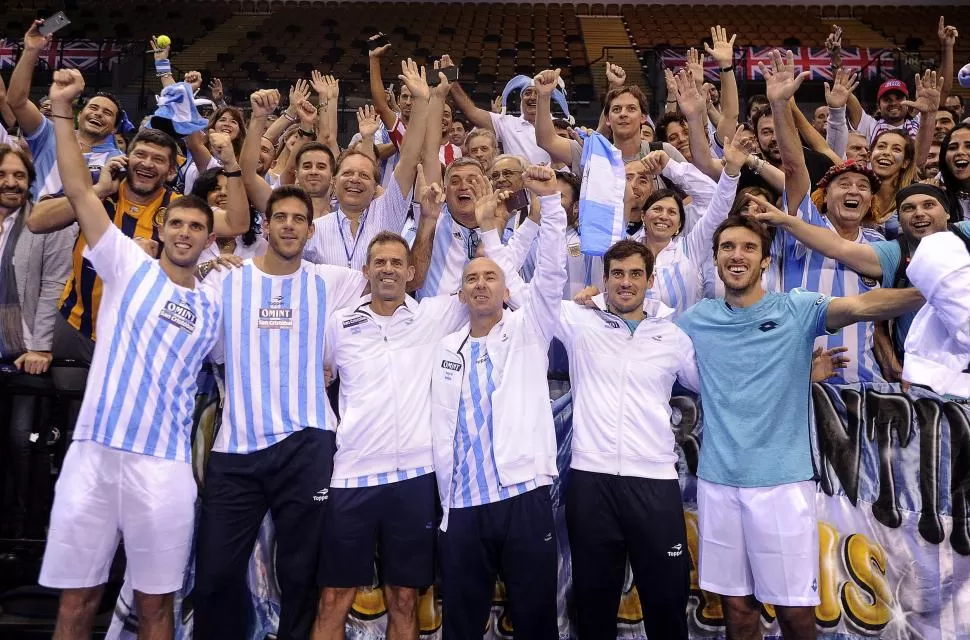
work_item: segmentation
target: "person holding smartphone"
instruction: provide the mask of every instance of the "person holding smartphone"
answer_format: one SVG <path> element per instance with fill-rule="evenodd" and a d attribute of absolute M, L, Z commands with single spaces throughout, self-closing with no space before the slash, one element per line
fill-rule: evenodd
<path fill-rule="evenodd" d="M 24 36 L 23 53 L 11 77 L 7 95 L 7 103 L 14 113 L 26 139 L 35 164 L 37 175 L 32 194 L 35 201 L 46 195 L 58 195 L 62 190 L 61 181 L 57 166 L 53 125 L 29 98 L 32 76 L 41 54 L 50 44 L 53 31 L 44 20 L 36 20 Z M 92 183 L 97 183 L 101 170 L 112 158 L 123 155 L 113 139 L 121 119 L 122 110 L 118 98 L 108 93 L 100 92 L 87 101 L 77 116 L 77 138 L 88 167 L 92 175 Z M 66 18 L 56 20 L 62 13 L 52 17 L 50 21 L 66 27 Z"/>

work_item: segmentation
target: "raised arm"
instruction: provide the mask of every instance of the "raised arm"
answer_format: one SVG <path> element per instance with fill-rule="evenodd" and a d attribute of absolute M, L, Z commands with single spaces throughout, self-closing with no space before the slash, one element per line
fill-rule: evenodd
<path fill-rule="evenodd" d="M 936 113 L 941 103 L 941 89 L 944 83 L 944 78 L 938 76 L 935 71 L 927 70 L 921 78 L 917 73 L 915 78 L 916 90 L 916 101 L 905 100 L 901 102 L 903 106 L 917 109 L 920 115 L 920 126 L 915 141 L 915 151 L 914 162 L 916 166 L 921 168 L 925 164 L 929 154 L 935 130 Z"/>
<path fill-rule="evenodd" d="M 245 141 L 241 150 L 239 161 L 244 186 L 249 200 L 258 211 L 265 212 L 268 200 L 272 193 L 272 188 L 257 172 L 259 161 L 260 141 L 267 127 L 267 118 L 277 107 L 280 99 L 279 92 L 275 90 L 259 90 L 250 95 L 250 99 L 252 110 Z"/>
<path fill-rule="evenodd" d="M 214 234 L 225 237 L 241 235 L 247 232 L 250 226 L 249 204 L 239 165 L 234 152 L 231 139 L 228 134 L 213 131 L 210 135 L 210 144 L 228 177 L 228 195 L 226 208 L 218 210 L 214 218 Z"/>
<path fill-rule="evenodd" d="M 848 140 L 848 124 L 846 118 L 846 105 L 850 97 L 859 84 L 857 74 L 848 72 L 843 69 L 837 69 L 831 87 L 828 82 L 824 83 L 825 98 L 829 111 L 826 134 L 826 143 L 839 159 L 839 163 L 844 159 Z"/>
<path fill-rule="evenodd" d="M 798 136 L 789 102 L 801 84 L 809 75 L 808 71 L 795 75 L 794 54 L 789 50 L 784 58 L 777 49 L 770 53 L 770 64 L 759 63 L 759 67 L 766 80 L 767 97 L 771 106 L 776 136 L 785 176 L 789 207 L 797 207 L 809 190 L 810 180 L 800 140 Z"/>
<path fill-rule="evenodd" d="M 102 235 L 112 223 L 100 199 L 96 196 L 87 166 L 82 154 L 74 130 L 73 101 L 82 94 L 85 84 L 81 73 L 75 69 L 55 71 L 50 92 L 56 141 L 57 162 L 65 194 L 70 201 L 87 244 L 92 247 L 96 246 Z"/>
<path fill-rule="evenodd" d="M 156 36 L 151 36 L 150 43 L 153 55 L 156 74 L 163 88 L 176 83 L 172 70 L 171 62 L 169 58 L 170 52 L 170 45 L 163 47 L 159 46 Z"/>
<path fill-rule="evenodd" d="M 522 309 L 531 316 L 542 336 L 548 342 L 553 338 L 558 325 L 561 308 L 562 292 L 567 280 L 566 263 L 566 213 L 562 206 L 555 173 L 550 167 L 534 165 L 524 171 L 524 185 L 539 197 L 542 210 L 542 224 L 540 230 L 535 274 L 529 285 L 529 292 Z"/>
<path fill-rule="evenodd" d="M 317 141 L 327 146 L 335 158 L 340 156 L 340 148 L 337 140 L 338 120 L 339 81 L 333 76 L 325 76 L 313 69 L 311 76 L 311 83 L 314 89 L 318 94 L 319 103 L 317 133 Z"/>
<path fill-rule="evenodd" d="M 452 97 L 457 107 L 467 118 L 472 125 L 478 128 L 494 131 L 492 124 L 490 113 L 476 106 L 469 96 L 464 91 L 458 82 L 451 83 L 450 91 Z"/>
<path fill-rule="evenodd" d="M 391 49 L 392 45 L 388 44 L 368 52 L 369 67 L 369 85 L 372 101 L 385 126 L 389 131 L 393 128 L 397 115 L 388 103 L 382 81 L 381 59 L 384 54 Z M 376 34 L 368 39 L 373 40 L 383 34 Z"/>
<path fill-rule="evenodd" d="M 551 113 L 551 97 L 560 76 L 560 69 L 543 71 L 535 77 L 534 81 L 537 92 L 537 110 L 535 124 L 537 146 L 549 153 L 553 162 L 570 163 L 572 158 L 571 143 L 569 139 L 558 136 L 555 130 Z"/>
<path fill-rule="evenodd" d="M 7 104 L 13 112 L 24 134 L 28 136 L 32 135 L 44 122 L 44 117 L 36 105 L 29 100 L 32 78 L 33 74 L 41 53 L 50 45 L 51 37 L 41 35 L 38 29 L 44 20 L 35 20 L 24 36 L 24 47 L 19 60 L 11 76 L 7 96 Z"/>
<path fill-rule="evenodd" d="M 718 226 L 728 215 L 735 199 L 741 167 L 747 159 L 747 155 L 740 143 L 740 134 L 744 129 L 738 126 L 734 133 L 724 139 L 724 167 L 723 174 L 718 181 L 714 196 L 703 215 L 686 235 L 684 241 L 688 258 L 700 269 L 708 262 L 712 260 L 711 248 L 715 231 Z"/>
<path fill-rule="evenodd" d="M 688 122 L 688 133 L 693 165 L 712 180 L 717 180 L 721 177 L 722 164 L 712 156 L 710 142 L 708 138 L 705 120 L 705 101 L 689 74 L 682 71 L 675 77 L 670 70 L 665 70 L 665 75 L 668 88 L 668 99 L 673 98 Z"/>
<path fill-rule="evenodd" d="M 432 73 L 437 74 L 438 84 L 430 89 L 430 96 L 427 115 L 427 126 L 425 130 L 422 153 L 422 168 L 426 185 L 441 184 L 443 180 L 441 164 L 439 160 L 439 151 L 443 142 L 440 125 L 443 115 L 445 103 L 450 91 L 450 83 L 441 69 L 453 66 L 449 56 L 445 55 L 440 61 L 436 61 Z"/>
<path fill-rule="evenodd" d="M 817 131 L 798 107 L 793 97 L 789 102 L 790 110 L 799 136 L 809 148 L 828 157 L 833 163 L 837 164 L 841 162 L 841 159 L 828 145 L 825 138 Z"/>
<path fill-rule="evenodd" d="M 31 208 L 26 223 L 28 230 L 36 234 L 52 233 L 64 229 L 77 221 L 74 210 L 70 201 L 67 197 L 45 198 Z M 117 193 L 123 176 L 127 166 L 127 156 L 116 156 L 107 162 L 100 173 L 99 181 L 93 187 L 95 194 L 99 201 Z"/>
<path fill-rule="evenodd" d="M 883 278 L 883 271 L 876 252 L 870 245 L 846 240 L 832 230 L 807 223 L 798 214 L 788 215 L 762 198 L 746 193 L 746 200 L 759 204 L 759 209 L 755 216 L 761 222 L 784 229 L 807 247 L 847 266 L 861 275 L 879 279 Z"/>
<path fill-rule="evenodd" d="M 720 76 L 720 119 L 716 125 L 716 135 L 719 140 L 725 141 L 727 137 L 733 137 L 738 124 L 739 112 L 739 98 L 736 77 L 734 69 L 734 54 L 733 49 L 736 33 L 728 39 L 724 28 L 718 25 L 711 28 L 711 32 L 713 47 L 708 46 L 705 42 L 705 49 L 718 65 Z M 692 143 L 692 158 L 694 152 Z"/>
<path fill-rule="evenodd" d="M 826 329 L 831 332 L 859 322 L 871 322 L 889 320 L 909 312 L 917 310 L 926 302 L 918 289 L 910 287 L 901 289 L 889 288 L 875 289 L 860 295 L 832 299 L 828 307 L 826 317 Z"/>
<path fill-rule="evenodd" d="M 413 105 L 407 132 L 401 145 L 399 160 L 394 170 L 394 177 L 402 194 L 407 195 L 414 185 L 417 167 L 425 141 L 426 128 L 430 126 L 427 115 L 429 106 L 430 90 L 425 77 L 425 70 L 409 58 L 401 63 L 402 71 L 399 79 L 406 84 L 412 95 Z M 440 118 L 433 126 L 440 127 Z"/>
<path fill-rule="evenodd" d="M 421 172 L 417 177 L 416 191 L 420 204 L 420 213 L 414 244 L 412 248 L 412 259 L 415 269 L 414 277 L 408 286 L 409 291 L 413 292 L 418 290 L 423 286 L 431 260 L 435 228 L 445 199 L 444 191 L 438 183 L 426 183 Z"/>
<path fill-rule="evenodd" d="M 956 27 L 945 25 L 945 21 L 944 16 L 940 16 L 938 31 L 938 35 L 941 47 L 941 58 L 940 75 L 942 76 L 943 82 L 940 93 L 940 104 L 945 104 L 946 97 L 951 93 L 954 73 L 954 48 L 956 40 L 959 35 Z"/>
<path fill-rule="evenodd" d="M 379 127 L 380 120 L 379 116 L 373 106 L 369 105 L 365 105 L 357 110 L 357 115 L 358 129 L 361 139 L 357 149 L 372 158 L 376 164 L 380 164 L 374 140 L 374 136 Z"/>

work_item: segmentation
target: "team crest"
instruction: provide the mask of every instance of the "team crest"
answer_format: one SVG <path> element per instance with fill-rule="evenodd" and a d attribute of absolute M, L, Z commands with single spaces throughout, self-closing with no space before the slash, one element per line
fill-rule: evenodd
<path fill-rule="evenodd" d="M 879 283 L 876 279 L 865 276 L 860 276 L 861 282 L 866 286 L 870 288 L 874 288 L 878 286 Z"/>
<path fill-rule="evenodd" d="M 160 207 L 156 212 L 153 219 L 153 223 L 155 227 L 159 227 L 163 226 L 167 207 Z"/>

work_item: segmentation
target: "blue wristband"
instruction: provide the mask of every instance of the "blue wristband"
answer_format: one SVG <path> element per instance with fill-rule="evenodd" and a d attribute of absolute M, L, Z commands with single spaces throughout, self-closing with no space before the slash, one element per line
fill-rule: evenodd
<path fill-rule="evenodd" d="M 164 74 L 171 73 L 172 69 L 171 65 L 171 61 L 167 59 L 161 60 L 155 60 L 155 67 L 156 73 L 160 74 Z"/>

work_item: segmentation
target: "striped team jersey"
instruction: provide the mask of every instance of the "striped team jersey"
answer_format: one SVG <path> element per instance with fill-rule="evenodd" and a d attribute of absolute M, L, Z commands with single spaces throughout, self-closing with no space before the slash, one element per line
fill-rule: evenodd
<path fill-rule="evenodd" d="M 60 194 L 63 189 L 56 162 L 56 147 L 53 127 L 50 121 L 44 118 L 37 130 L 25 138 L 32 156 L 37 177 L 31 189 L 33 200 L 36 201 L 45 196 Z M 92 147 L 90 151 L 83 154 L 92 176 L 92 183 L 96 183 L 100 176 L 100 169 L 112 158 L 123 154 L 116 146 L 113 135 L 109 135 L 103 140 Z"/>
<path fill-rule="evenodd" d="M 581 253 L 579 232 L 575 229 L 566 229 L 567 267 L 567 281 L 563 293 L 563 300 L 570 300 L 587 286 L 594 285 L 601 287 L 603 280 L 603 259 L 599 256 L 589 256 Z"/>
<path fill-rule="evenodd" d="M 83 255 L 87 246 L 83 234 L 79 234 L 76 240 L 72 262 L 72 272 L 59 301 L 60 312 L 70 325 L 92 340 L 96 339 L 96 327 L 102 295 L 102 283 L 95 269 Z M 161 191 L 148 205 L 135 205 L 127 199 L 127 182 L 123 181 L 117 194 L 104 200 L 102 204 L 115 225 L 125 236 L 132 237 L 149 238 L 158 241 L 158 229 L 170 200 L 178 194 L 168 189 Z"/>
<path fill-rule="evenodd" d="M 783 284 L 785 291 L 801 288 L 833 297 L 857 296 L 880 286 L 878 281 L 858 274 L 841 263 L 809 249 L 783 230 L 778 229 L 783 255 Z M 885 382 L 873 354 L 874 322 L 860 322 L 845 328 L 833 335 L 821 336 L 816 341 L 816 347 L 821 346 L 827 349 L 844 346 L 849 349 L 847 354 L 851 359 L 846 368 L 837 371 L 835 376 L 830 381 L 837 384 L 848 384 L 862 382 Z M 807 195 L 799 206 L 799 215 L 810 224 L 835 231 L 834 227 L 817 209 Z M 861 227 L 856 242 L 867 244 L 884 240 L 876 230 Z"/>
<path fill-rule="evenodd" d="M 188 463 L 198 374 L 205 358 L 217 341 L 221 311 L 218 299 L 203 287 L 187 289 L 172 282 L 158 263 L 114 226 L 110 226 L 96 246 L 86 251 L 86 257 L 103 278 L 102 319 L 102 340 L 97 343 L 90 368 L 89 379 L 74 432 L 73 440 L 89 440 L 116 449 Z"/>
<path fill-rule="evenodd" d="M 481 241 L 481 235 L 479 229 L 469 229 L 456 222 L 448 209 L 444 204 L 437 220 L 430 263 L 423 286 L 418 291 L 416 296 L 419 300 L 427 296 L 450 295 L 459 289 L 462 270 L 465 265 L 475 253 Z"/>
<path fill-rule="evenodd" d="M 216 292 L 223 309 L 219 348 L 215 359 L 225 361 L 226 387 L 222 426 L 213 445 L 212 451 L 243 454 L 261 450 L 304 428 L 334 429 L 324 381 L 325 322 L 334 310 L 355 302 L 367 284 L 361 272 L 345 268 L 304 262 L 294 274 L 275 276 L 264 273 L 249 259 L 242 267 L 209 275 L 205 285 Z"/>
<path fill-rule="evenodd" d="M 389 473 L 381 473 L 353 478 L 339 479 L 335 479 L 331 481 L 331 487 L 344 489 L 351 488 L 368 488 L 382 486 L 415 478 L 432 473 L 434 470 L 432 466 L 427 466 L 410 469 L 397 471 Z"/>
<path fill-rule="evenodd" d="M 461 351 L 467 365 L 463 381 L 454 446 L 454 470 L 451 508 L 461 508 L 488 504 L 514 497 L 538 487 L 538 481 L 532 480 L 510 486 L 501 486 L 492 446 L 492 423 L 491 398 L 495 388 L 494 371 L 486 349 L 486 338 L 468 338 Z"/>

